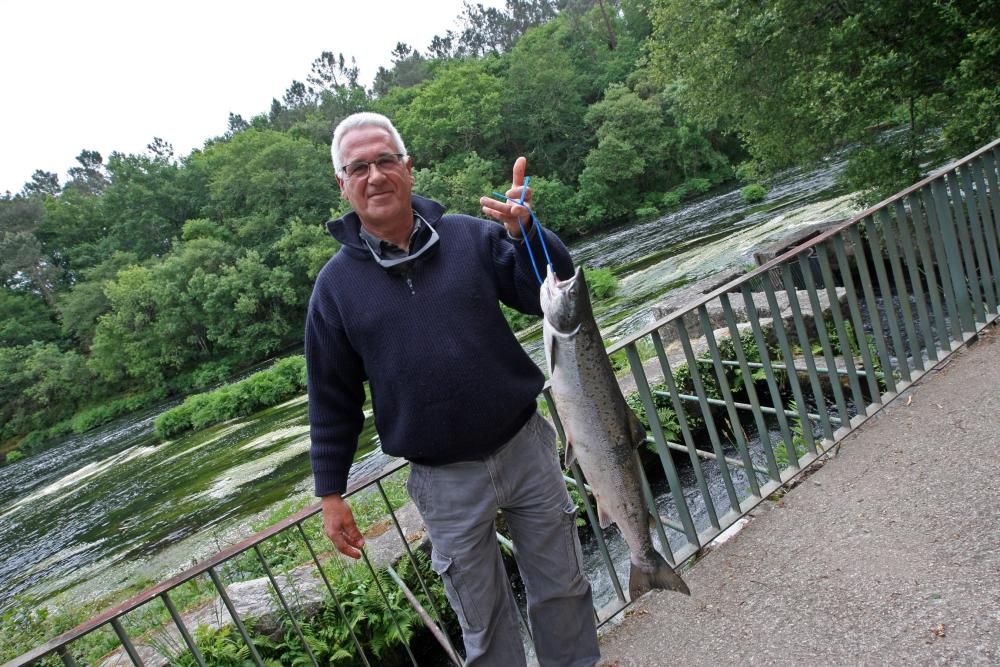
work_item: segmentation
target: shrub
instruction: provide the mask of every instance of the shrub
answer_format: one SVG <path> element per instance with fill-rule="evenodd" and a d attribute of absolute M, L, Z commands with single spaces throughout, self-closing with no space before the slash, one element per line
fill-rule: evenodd
<path fill-rule="evenodd" d="M 635 210 L 635 216 L 640 219 L 645 219 L 652 218 L 658 215 L 659 213 L 658 209 L 654 207 L 640 207 Z"/>
<path fill-rule="evenodd" d="M 671 190 L 664 194 L 661 201 L 662 205 L 667 208 L 677 208 L 687 195 L 688 192 L 686 187 L 682 185 Z"/>
<path fill-rule="evenodd" d="M 697 194 L 706 194 L 712 187 L 712 180 L 705 178 L 692 178 L 685 182 L 684 186 L 690 191 Z"/>
<path fill-rule="evenodd" d="M 19 446 L 22 451 L 30 453 L 43 444 L 44 444 L 47 439 L 47 430 L 40 430 L 36 431 L 33 431 L 20 440 Z"/>
<path fill-rule="evenodd" d="M 24 453 L 18 449 L 14 449 L 6 453 L 4 461 L 5 464 L 11 464 L 23 458 L 24 458 Z"/>
<path fill-rule="evenodd" d="M 196 430 L 237 417 L 244 416 L 299 395 L 306 388 L 306 373 L 304 356 L 293 356 L 276 362 L 268 369 L 260 371 L 237 383 L 221 387 L 213 391 L 190 396 L 180 405 L 160 415 L 154 423 L 154 429 L 159 438 L 167 438 L 188 430 Z"/>
<path fill-rule="evenodd" d="M 743 201 L 749 204 L 760 202 L 766 197 L 767 191 L 764 187 L 758 184 L 751 184 L 742 188 L 740 192 Z"/>
<path fill-rule="evenodd" d="M 191 375 L 191 383 L 196 388 L 201 389 L 224 382 L 229 377 L 232 372 L 230 365 L 224 361 L 216 361 L 203 364 L 196 369 Z"/>
<path fill-rule="evenodd" d="M 610 298 L 614 296 L 618 290 L 619 282 L 612 270 L 605 268 L 588 268 L 585 269 L 586 273 L 586 278 L 592 299 L 597 300 Z"/>
<path fill-rule="evenodd" d="M 74 416 L 71 421 L 72 429 L 74 433 L 82 433 L 102 424 L 106 423 L 112 419 L 118 414 L 112 405 L 105 404 L 96 406 L 85 410 Z"/>
<path fill-rule="evenodd" d="M 154 429 L 158 437 L 162 439 L 168 438 L 178 433 L 191 429 L 191 409 L 189 404 L 185 403 L 165 412 L 156 419 L 154 425 Z"/>

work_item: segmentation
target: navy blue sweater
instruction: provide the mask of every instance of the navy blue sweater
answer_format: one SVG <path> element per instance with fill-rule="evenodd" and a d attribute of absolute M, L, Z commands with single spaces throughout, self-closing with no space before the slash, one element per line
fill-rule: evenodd
<path fill-rule="evenodd" d="M 413 206 L 441 235 L 437 251 L 415 259 L 407 282 L 401 274 L 380 267 L 358 237 L 360 221 L 353 212 L 326 225 L 343 247 L 318 274 L 309 305 L 305 333 L 312 463 L 317 496 L 343 492 L 363 424 L 364 380 L 370 383 L 376 429 L 384 452 L 430 466 L 485 458 L 514 435 L 533 413 L 545 377 L 519 344 L 503 316 L 498 300 L 524 313 L 540 314 L 538 282 L 532 269 L 526 244 L 510 240 L 502 224 L 462 215 L 445 215 L 441 204 L 414 195 Z M 559 276 L 573 274 L 568 250 L 554 234 L 545 231 L 545 241 Z M 538 263 L 544 264 L 537 238 L 532 245 Z"/>

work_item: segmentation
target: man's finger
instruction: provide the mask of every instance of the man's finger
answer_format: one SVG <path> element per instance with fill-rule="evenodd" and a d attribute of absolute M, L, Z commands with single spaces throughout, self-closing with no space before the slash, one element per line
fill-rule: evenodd
<path fill-rule="evenodd" d="M 363 540 L 355 539 L 341 531 L 328 535 L 336 548 L 339 552 L 349 557 L 356 559 L 360 558 L 360 549 L 363 545 Z"/>
<path fill-rule="evenodd" d="M 514 164 L 513 171 L 513 185 L 516 189 L 524 184 L 526 172 L 526 158 L 522 156 L 517 158 Z"/>

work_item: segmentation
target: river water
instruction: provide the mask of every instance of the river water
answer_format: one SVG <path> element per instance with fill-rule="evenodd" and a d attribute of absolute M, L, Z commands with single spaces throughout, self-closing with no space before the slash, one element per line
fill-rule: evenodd
<path fill-rule="evenodd" d="M 140 582 L 155 582 L 249 534 L 254 518 L 282 501 L 309 496 L 308 427 L 304 396 L 256 414 L 160 444 L 152 434 L 152 422 L 169 404 L 70 438 L 43 453 L 0 469 L 0 613 L 26 597 L 38 601 L 69 593 L 77 600 L 94 598 Z M 769 197 L 759 205 L 747 206 L 735 190 L 709 196 L 656 220 L 606 231 L 569 245 L 577 264 L 614 268 L 621 281 L 619 294 L 596 313 L 608 343 L 652 322 L 648 305 L 678 285 L 751 264 L 753 253 L 799 226 L 849 217 L 855 208 L 835 182 L 844 165 L 836 156 L 816 169 L 788 171 L 769 184 Z M 368 418 L 355 469 L 379 463 L 378 438 Z M 527 335 L 523 344 L 536 361 L 543 365 L 538 337 Z"/>

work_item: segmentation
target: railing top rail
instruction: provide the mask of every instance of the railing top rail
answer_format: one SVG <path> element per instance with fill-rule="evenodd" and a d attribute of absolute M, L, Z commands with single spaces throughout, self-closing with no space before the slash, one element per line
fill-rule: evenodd
<path fill-rule="evenodd" d="M 774 258 L 763 265 L 723 285 L 694 301 L 615 343 L 606 350 L 610 354 L 624 348 L 635 341 L 657 330 L 697 308 L 743 284 L 760 276 L 818 245 L 876 212 L 918 191 L 945 174 L 1000 146 L 1000 137 L 973 152 L 944 166 L 913 185 L 867 208 L 850 219 L 827 230 L 820 234 Z"/>
<path fill-rule="evenodd" d="M 164 593 L 173 589 L 265 541 L 277 534 L 303 521 L 320 512 L 321 505 L 316 503 L 233 545 L 205 559 L 176 575 L 85 622 L 7 663 L 1 667 L 12 667 L 29 664 L 111 621 L 145 604 Z M 350 480 L 345 496 L 349 496 L 394 473 L 409 464 L 406 460 L 393 458 L 380 468 Z"/>

